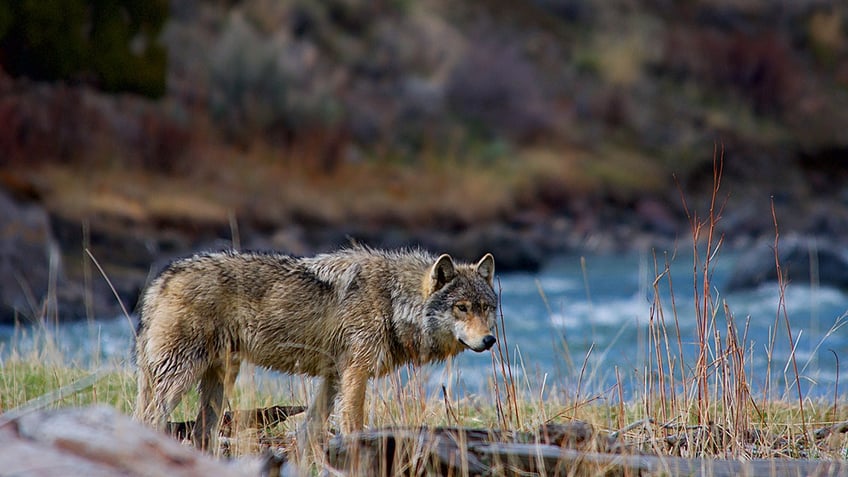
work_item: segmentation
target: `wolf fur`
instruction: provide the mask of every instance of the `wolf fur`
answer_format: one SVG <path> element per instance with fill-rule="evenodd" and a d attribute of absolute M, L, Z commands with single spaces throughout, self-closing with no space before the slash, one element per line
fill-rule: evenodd
<path fill-rule="evenodd" d="M 493 335 L 497 297 L 493 286 L 494 258 L 488 253 L 475 264 L 455 263 L 447 253 L 438 257 L 419 250 L 385 251 L 357 247 L 305 259 L 280 254 L 230 251 L 200 254 L 173 262 L 151 282 L 142 297 L 136 347 L 139 386 L 134 418 L 163 430 L 169 415 L 191 387 L 199 384 L 200 407 L 192 439 L 199 447 L 207 447 L 219 423 L 225 394 L 231 390 L 242 360 L 275 370 L 324 378 L 308 412 L 307 428 L 317 430 L 323 426 L 338 396 L 341 429 L 344 433 L 362 429 L 366 383 L 371 376 L 382 376 L 406 363 L 419 364 L 441 361 L 468 348 L 482 353 L 497 341 Z"/>

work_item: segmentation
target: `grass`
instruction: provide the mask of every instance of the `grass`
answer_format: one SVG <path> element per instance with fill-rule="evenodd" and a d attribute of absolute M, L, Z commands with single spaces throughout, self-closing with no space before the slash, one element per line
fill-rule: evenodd
<path fill-rule="evenodd" d="M 50 355 L 34 350 L 31 354 L 25 356 L 13 354 L 3 361 L 2 373 L 0 373 L 0 408 L 4 412 L 29 404 L 41 397 L 73 384 L 97 373 L 102 373 L 93 384 L 77 392 L 66 393 L 49 399 L 45 406 L 53 408 L 72 406 L 84 406 L 94 404 L 107 404 L 125 413 L 131 413 L 134 401 L 135 379 L 129 371 L 120 367 L 97 369 L 92 367 L 70 363 L 55 354 Z"/>
<path fill-rule="evenodd" d="M 713 192 L 703 218 L 683 200 L 690 221 L 694 256 L 691 281 L 676 281 L 671 275 L 667 255 L 654 258 L 655 279 L 653 285 L 655 296 L 645 337 L 650 352 L 642 389 L 626 402 L 620 385 L 597 396 L 584 364 L 573 362 L 571 371 L 579 376 L 577 390 L 530 384 L 515 377 L 523 361 L 509 345 L 508 317 L 500 316 L 498 345 L 492 353 L 492 367 L 486 388 L 478 395 L 460 394 L 449 384 L 439 392 L 428 392 L 429 369 L 404 368 L 369 386 L 365 424 L 370 428 L 436 426 L 453 426 L 535 432 L 544 424 L 578 420 L 590 423 L 599 435 L 614 435 L 631 450 L 687 457 L 845 459 L 848 442 L 844 433 L 820 433 L 834 424 L 848 421 L 848 405 L 836 394 L 832 400 L 804 398 L 798 386 L 796 395 L 780 399 L 770 399 L 769 384 L 761 395 L 752 390 L 750 373 L 752 353 L 757 352 L 746 341 L 746 327 L 719 298 L 710 279 L 723 242 L 715 232 L 723 210 L 720 191 L 722 162 L 720 156 L 715 160 Z M 45 394 L 105 369 L 103 378 L 80 391 L 48 401 L 47 407 L 80 406 L 103 402 L 129 414 L 134 401 L 135 379 L 127 363 L 97 363 L 85 366 L 69 362 L 44 338 L 45 346 L 22 355 L 13 348 L 3 362 L 0 377 L 0 410 L 9 411 Z M 231 407 L 237 409 L 307 403 L 314 391 L 312 381 L 294 376 L 259 384 L 251 368 L 243 369 Z M 698 355 L 694 363 L 686 358 L 679 336 L 679 309 L 690 305 L 696 310 Z M 232 441 L 231 455 L 253 454 L 259 450 L 259 435 L 252 430 Z M 661 289 L 667 288 L 672 296 L 681 285 L 695 289 L 693 304 L 672 302 L 669 310 L 659 298 Z M 291 446 L 299 416 L 275 428 L 263 437 Z M 779 284 L 781 300 L 774 326 L 786 327 L 791 345 L 793 330 L 785 309 L 783 280 Z M 171 419 L 193 420 L 197 396 L 188 396 Z M 779 226 L 775 216 L 775 266 L 779 268 Z M 446 174 L 458 165 L 432 165 Z M 800 380 L 793 355 L 789 374 Z"/>
<path fill-rule="evenodd" d="M 535 433 L 541 425 L 579 420 L 590 423 L 599 434 L 619 433 L 619 439 L 633 450 L 686 457 L 759 458 L 773 457 L 842 459 L 848 444 L 845 434 L 818 439 L 812 432 L 848 420 L 848 404 L 822 400 L 804 402 L 803 411 L 798 403 L 787 400 L 756 402 L 749 396 L 744 404 L 725 395 L 736 396 L 738 382 L 725 388 L 720 379 L 709 379 L 709 405 L 703 410 L 699 409 L 697 394 L 671 396 L 646 385 L 648 392 L 628 402 L 576 397 L 565 390 L 548 392 L 522 385 L 509 377 L 509 361 L 501 361 L 502 348 L 493 352 L 493 367 L 487 389 L 480 395 L 455 396 L 455 391 L 447 387 L 443 392 L 428 393 L 426 384 L 432 369 L 403 369 L 371 384 L 366 404 L 368 428 L 436 426 L 455 426 Z M 104 378 L 81 391 L 49 402 L 49 408 L 106 404 L 126 413 L 131 412 L 135 394 L 135 378 L 131 369 L 121 364 L 85 366 L 65 362 L 60 355 L 33 351 L 29 356 L 13 355 L 5 360 L 0 375 L 0 393 L 3 411 L 8 411 L 105 368 Z M 313 392 L 311 380 L 293 377 L 257 384 L 250 369 L 244 369 L 230 407 L 237 409 L 306 403 Z M 230 449 L 234 455 L 252 454 L 260 451 L 256 431 L 243 431 Z M 302 419 L 297 417 L 270 430 L 266 438 L 292 445 L 294 428 Z M 195 393 L 190 393 L 171 418 L 176 421 L 193 419 L 197 404 Z M 690 375 L 686 380 L 697 383 L 696 376 Z"/>

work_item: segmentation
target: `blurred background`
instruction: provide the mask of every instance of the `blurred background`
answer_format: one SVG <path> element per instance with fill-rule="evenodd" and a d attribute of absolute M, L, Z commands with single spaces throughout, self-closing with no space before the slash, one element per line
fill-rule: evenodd
<path fill-rule="evenodd" d="M 532 281 L 558 257 L 630 254 L 631 259 L 567 269 L 575 277 L 563 288 L 583 297 L 593 274 L 626 300 L 619 306 L 645 320 L 645 285 L 656 277 L 645 254 L 692 250 L 693 226 L 708 216 L 715 167 L 722 168 L 718 229 L 732 258 L 766 248 L 741 270 L 721 272 L 743 289 L 773 278 L 774 211 L 788 250 L 798 261 L 793 280 L 848 289 L 844 244 L 848 234 L 848 5 L 826 0 L 539 0 L 519 2 L 500 0 L 327 0 L 12 0 L 0 2 L 0 320 L 110 318 L 132 309 L 149 274 L 177 255 L 226 246 L 310 254 L 357 242 L 386 247 L 417 246 L 471 260 L 490 250 L 523 298 L 505 308 L 522 319 L 520 304 L 532 299 L 546 327 L 582 322 L 557 307 L 546 310 Z M 845 295 L 830 294 L 834 315 L 844 311 Z"/>

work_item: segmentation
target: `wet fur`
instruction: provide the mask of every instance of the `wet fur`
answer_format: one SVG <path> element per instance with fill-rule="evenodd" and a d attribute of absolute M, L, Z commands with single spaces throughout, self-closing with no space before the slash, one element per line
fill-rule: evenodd
<path fill-rule="evenodd" d="M 225 395 L 232 389 L 242 360 L 283 372 L 324 377 L 309 411 L 307 421 L 310 430 L 321 429 L 338 396 L 342 432 L 362 429 L 365 388 L 369 377 L 381 376 L 406 363 L 419 364 L 443 360 L 467 348 L 482 351 L 491 347 L 497 298 L 493 289 L 494 261 L 489 253 L 476 264 L 457 264 L 447 255 L 436 257 L 421 251 L 381 251 L 358 247 L 308 258 L 297 258 L 275 253 L 242 253 L 231 251 L 201 254 L 172 263 L 149 285 L 142 297 L 136 352 L 138 371 L 138 393 L 135 418 L 163 430 L 168 417 L 187 391 L 199 384 L 200 406 L 193 441 L 206 448 L 218 426 Z"/>

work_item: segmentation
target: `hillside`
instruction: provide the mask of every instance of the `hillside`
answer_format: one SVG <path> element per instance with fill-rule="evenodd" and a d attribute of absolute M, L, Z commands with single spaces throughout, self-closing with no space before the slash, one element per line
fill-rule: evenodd
<path fill-rule="evenodd" d="M 62 81 L 28 79 L 0 60 L 0 184 L 10 198 L 8 217 L 21 217 L 20 208 L 39 207 L 45 223 L 14 225 L 9 240 L 28 240 L 36 257 L 3 261 L 10 273 L 28 277 L 36 302 L 46 299 L 46 278 L 37 271 L 51 268 L 38 239 L 55 245 L 63 257 L 59 276 L 69 304 L 62 315 L 115 313 L 114 301 L 83 249 L 88 248 L 131 308 L 152 264 L 202 248 L 236 245 L 308 254 L 357 240 L 381 246 L 419 245 L 473 258 L 484 250 L 496 251 L 501 269 L 534 269 L 555 253 L 670 247 L 689 234 L 682 193 L 691 211 L 702 211 L 712 184 L 713 158 L 724 153 L 722 196 L 728 197 L 720 229 L 737 248 L 775 233 L 769 205 L 774 202 L 782 230 L 837 239 L 848 237 L 845 153 L 848 149 L 848 10 L 836 1 L 789 2 L 714 0 L 687 2 L 538 0 L 534 2 L 472 1 L 373 2 L 346 0 L 324 2 L 251 0 L 222 2 L 173 0 L 154 38 L 141 27 L 131 41 L 154 42 L 166 52 L 163 89 L 137 87 L 134 93 L 115 91 L 103 70 L 91 67 Z M 0 10 L 0 49 L 8 47 L 14 29 L 5 28 Z M 82 306 L 84 288 L 94 288 L 100 304 Z M 21 272 L 16 262 L 46 264 Z M 4 294 L 19 285 L 3 283 Z"/>

